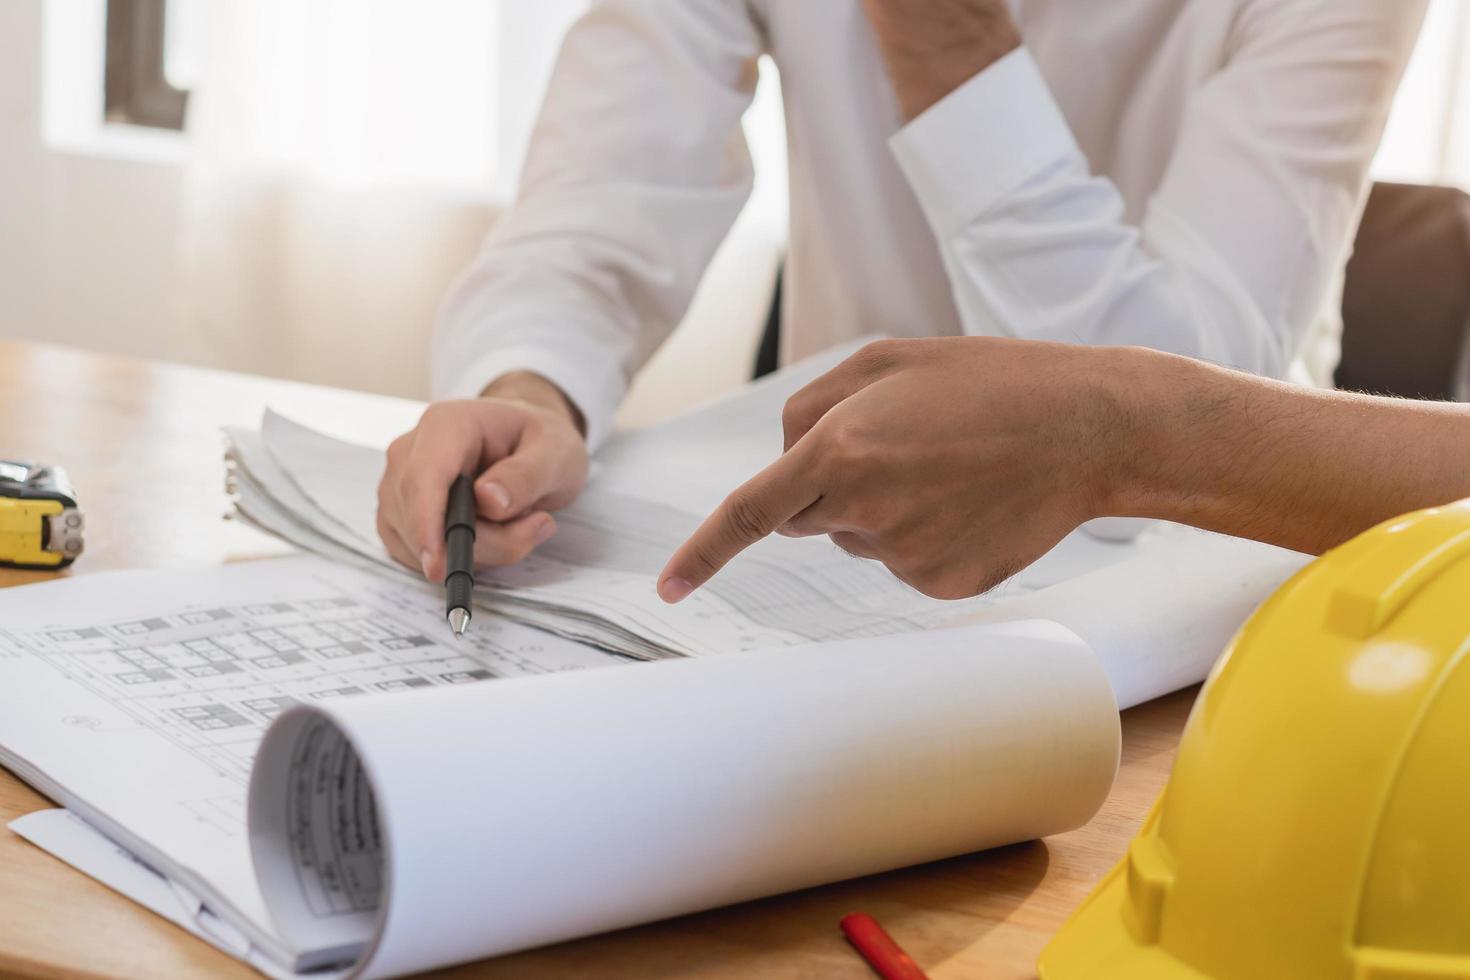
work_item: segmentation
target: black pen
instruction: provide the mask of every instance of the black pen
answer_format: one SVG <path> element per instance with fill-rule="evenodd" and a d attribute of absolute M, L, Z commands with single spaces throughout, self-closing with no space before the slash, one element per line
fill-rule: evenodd
<path fill-rule="evenodd" d="M 475 536 L 475 502 L 471 477 L 461 475 L 453 483 L 450 490 L 445 523 L 446 563 L 445 589 L 446 593 L 446 618 L 456 638 L 463 636 L 471 617 L 471 596 L 474 584 L 473 571 L 473 551 Z"/>

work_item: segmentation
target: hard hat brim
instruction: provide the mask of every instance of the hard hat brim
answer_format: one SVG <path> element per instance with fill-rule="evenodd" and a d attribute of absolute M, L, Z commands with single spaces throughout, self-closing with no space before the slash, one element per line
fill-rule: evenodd
<path fill-rule="evenodd" d="M 1123 911 L 1127 898 L 1126 858 L 1107 875 L 1044 949 L 1037 964 L 1039 980 L 1209 980 L 1207 975 L 1180 961 L 1158 944 L 1144 944 L 1137 941 L 1125 922 Z"/>

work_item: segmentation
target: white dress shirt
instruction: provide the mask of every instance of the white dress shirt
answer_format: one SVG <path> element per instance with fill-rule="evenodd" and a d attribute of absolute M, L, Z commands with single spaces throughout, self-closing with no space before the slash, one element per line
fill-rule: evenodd
<path fill-rule="evenodd" d="M 1025 45 L 974 77 L 905 126 L 860 0 L 598 0 L 566 38 L 531 144 L 519 197 L 444 305 L 433 353 L 435 396 L 468 397 L 512 369 L 533 370 L 557 384 L 585 414 L 593 447 L 604 437 L 630 378 L 683 316 L 699 278 L 751 190 L 752 169 L 739 121 L 753 94 L 758 56 L 769 52 L 780 69 L 790 148 L 790 242 L 783 310 L 783 361 L 870 333 L 906 336 L 974 334 L 1155 347 L 1277 377 L 1305 362 L 1321 382 L 1335 364 L 1340 276 L 1361 211 L 1370 162 L 1423 15 L 1425 0 L 1020 0 L 1012 4 Z"/>

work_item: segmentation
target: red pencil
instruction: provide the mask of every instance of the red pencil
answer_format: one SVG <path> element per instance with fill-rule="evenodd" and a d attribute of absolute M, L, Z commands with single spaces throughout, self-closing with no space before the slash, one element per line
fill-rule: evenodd
<path fill-rule="evenodd" d="M 877 974 L 885 980 L 927 980 L 925 973 L 908 954 L 904 952 L 873 918 L 867 914 L 855 913 L 846 916 L 840 920 L 840 927 L 846 938 L 857 950 Z"/>

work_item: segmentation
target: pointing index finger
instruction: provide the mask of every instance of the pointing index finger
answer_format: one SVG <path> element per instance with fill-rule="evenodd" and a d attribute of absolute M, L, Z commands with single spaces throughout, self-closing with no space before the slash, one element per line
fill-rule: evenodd
<path fill-rule="evenodd" d="M 793 448 L 729 495 L 674 554 L 658 577 L 658 593 L 667 603 L 679 602 L 706 582 L 743 550 L 766 536 L 820 498 L 821 491 L 797 448 Z"/>

